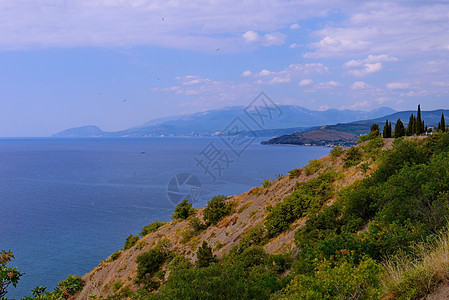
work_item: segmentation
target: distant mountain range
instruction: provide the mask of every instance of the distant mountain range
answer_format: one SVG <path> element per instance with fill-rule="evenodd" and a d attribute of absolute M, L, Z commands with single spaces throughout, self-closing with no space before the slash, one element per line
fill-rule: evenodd
<path fill-rule="evenodd" d="M 267 121 L 264 130 L 260 130 L 249 117 L 244 114 L 244 107 L 240 106 L 229 107 L 221 109 L 157 119 L 149 121 L 141 125 L 115 132 L 106 132 L 97 127 L 92 125 L 68 129 L 60 132 L 53 135 L 53 137 L 134 137 L 157 136 L 202 136 L 215 135 L 224 130 L 235 118 L 239 117 L 247 124 L 251 131 L 239 133 L 241 134 L 255 134 L 262 137 L 269 137 L 283 135 L 296 132 L 302 132 L 308 130 L 312 127 L 372 119 L 377 119 L 395 113 L 394 109 L 384 107 L 368 112 L 363 111 L 343 110 L 330 109 L 325 111 L 316 111 L 293 105 L 281 105 L 279 108 L 282 114 Z"/>
<path fill-rule="evenodd" d="M 284 135 L 262 142 L 262 144 L 287 144 L 302 145 L 329 146 L 340 145 L 347 146 L 356 143 L 359 135 L 369 133 L 371 125 L 375 123 L 379 124 L 380 130 L 382 131 L 387 119 L 392 123 L 393 129 L 399 117 L 406 127 L 412 113 L 416 115 L 416 111 L 404 111 L 400 112 L 396 112 L 392 114 L 377 118 L 347 123 L 341 123 L 320 127 Z M 449 110 L 441 110 L 427 111 L 422 111 L 421 115 L 427 126 L 436 127 L 441 118 L 441 114 L 445 113 L 445 118 L 449 117 Z"/>

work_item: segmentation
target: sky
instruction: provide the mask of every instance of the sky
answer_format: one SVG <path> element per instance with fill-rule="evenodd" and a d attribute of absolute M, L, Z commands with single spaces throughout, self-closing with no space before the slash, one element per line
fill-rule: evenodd
<path fill-rule="evenodd" d="M 371 110 L 385 106 L 398 110 L 414 110 L 419 103 L 424 111 L 449 107 L 449 1 L 398 0 L 392 1 L 312 0 L 293 1 L 279 0 L 212 0 L 208 1 L 144 0 L 0 0 L 0 137 L 31 137 L 48 136 L 64 129 L 86 125 L 96 125 L 106 131 L 125 129 L 156 118 L 250 103 L 262 90 L 277 103 L 296 105 L 314 110 L 338 109 Z"/>

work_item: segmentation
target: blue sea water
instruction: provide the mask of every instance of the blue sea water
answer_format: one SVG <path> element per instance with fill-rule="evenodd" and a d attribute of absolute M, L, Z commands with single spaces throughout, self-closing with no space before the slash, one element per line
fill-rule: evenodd
<path fill-rule="evenodd" d="M 85 274 L 116 250 L 120 249 L 129 233 L 138 234 L 141 228 L 156 220 L 168 221 L 175 206 L 167 198 L 167 184 L 172 177 L 181 172 L 192 173 L 200 179 L 203 191 L 199 202 L 195 203 L 195 207 L 203 207 L 211 197 L 218 194 L 235 195 L 260 185 L 267 177 L 275 178 L 278 173 L 286 174 L 289 170 L 305 165 L 308 161 L 328 154 L 330 149 L 318 147 L 282 146 L 264 146 L 254 142 L 238 157 L 217 138 L 156 138 L 126 139 L 50 139 L 0 139 L 0 249 L 12 249 L 16 258 L 11 264 L 25 274 L 20 281 L 17 288 L 10 288 L 7 296 L 11 298 L 30 295 L 30 290 L 39 285 L 47 286 L 50 291 L 55 287 L 58 281 L 67 278 L 68 274 Z M 229 155 L 231 162 L 214 183 L 194 161 L 210 142 Z"/>

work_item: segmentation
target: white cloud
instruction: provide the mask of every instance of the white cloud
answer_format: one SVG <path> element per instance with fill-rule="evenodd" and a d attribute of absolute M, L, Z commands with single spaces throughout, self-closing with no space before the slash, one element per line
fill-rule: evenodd
<path fill-rule="evenodd" d="M 275 77 L 268 83 L 270 84 L 287 83 L 288 83 L 292 80 L 288 77 Z"/>
<path fill-rule="evenodd" d="M 273 33 L 266 34 L 262 36 L 257 33 L 258 32 L 250 31 L 246 31 L 242 36 L 245 42 L 251 44 L 259 44 L 265 46 L 280 45 L 284 44 L 286 36 L 283 34 L 277 32 Z"/>
<path fill-rule="evenodd" d="M 242 75 L 243 77 L 247 77 L 252 75 L 252 72 L 249 70 L 247 70 L 243 72 Z"/>
<path fill-rule="evenodd" d="M 221 105 L 232 105 L 230 104 L 241 105 L 242 95 L 247 95 L 256 94 L 258 90 L 256 85 L 248 83 L 243 83 L 231 81 L 218 81 L 194 75 L 187 75 L 174 78 L 179 82 L 179 85 L 165 88 L 153 88 L 152 90 L 156 92 L 166 92 L 189 97 L 193 97 L 191 101 L 190 100 L 184 103 L 186 105 L 191 105 L 203 108 L 211 108 L 218 104 Z"/>
<path fill-rule="evenodd" d="M 247 31 L 242 35 L 245 41 L 245 42 L 249 43 L 253 43 L 259 41 L 260 39 L 260 38 L 259 34 L 253 31 Z"/>
<path fill-rule="evenodd" d="M 386 55 L 368 55 L 367 59 L 359 60 L 351 60 L 343 64 L 344 68 L 348 69 L 347 74 L 358 77 L 365 76 L 369 74 L 377 72 L 381 70 L 383 66 L 381 62 L 394 62 L 398 60 L 397 58 Z"/>
<path fill-rule="evenodd" d="M 406 89 L 410 88 L 410 83 L 406 82 L 391 82 L 393 83 L 389 83 L 386 85 L 388 89 L 393 90 L 399 90 Z"/>
<path fill-rule="evenodd" d="M 62 1 L 40 0 L 17 0 L 13 1 L 0 1 L 0 50 L 38 48 L 47 47 L 119 46 L 153 45 L 200 51 L 214 51 L 218 45 L 223 49 L 234 51 L 246 47 L 241 35 L 249 30 L 258 34 L 262 42 L 259 46 L 283 44 L 284 36 L 278 31 L 292 25 L 300 18 L 322 15 L 331 8 L 324 9 L 318 4 L 314 4 L 284 0 L 266 0 L 260 5 L 251 0 L 207 1 L 151 0 L 79 0 Z"/>
<path fill-rule="evenodd" d="M 295 29 L 299 29 L 302 27 L 298 24 L 296 22 L 295 24 L 291 24 L 290 27 L 290 29 L 295 30 Z"/>
<path fill-rule="evenodd" d="M 358 82 L 354 82 L 354 83 L 351 87 L 351 89 L 355 90 L 366 89 L 370 87 L 368 84 L 362 81 L 356 81 Z"/>
<path fill-rule="evenodd" d="M 343 13 L 349 16 L 348 19 L 335 25 L 331 25 L 314 32 L 314 36 L 318 40 L 310 44 L 312 51 L 304 55 L 309 58 L 360 56 L 370 54 L 385 54 L 394 56 L 409 57 L 417 54 L 428 53 L 434 53 L 440 51 L 447 51 L 446 46 L 449 39 L 449 32 L 447 28 L 447 17 L 449 13 L 449 6 L 447 2 L 437 1 L 379 1 L 368 1 L 352 2 L 353 6 L 342 9 Z"/>
<path fill-rule="evenodd" d="M 252 76 L 257 79 L 256 84 L 266 84 L 285 83 L 290 82 L 294 78 L 302 77 L 315 74 L 330 74 L 329 69 L 321 63 L 310 63 L 308 64 L 293 64 L 289 65 L 286 69 L 279 71 L 272 71 L 264 69 L 257 73 L 252 73 L 248 76 Z"/>
<path fill-rule="evenodd" d="M 293 43 L 289 45 L 290 50 L 291 49 L 297 48 L 300 46 L 295 43 Z"/>
<path fill-rule="evenodd" d="M 325 111 L 330 109 L 331 108 L 327 105 L 324 105 L 320 106 L 318 110 L 321 111 Z"/>
<path fill-rule="evenodd" d="M 312 84 L 313 82 L 313 80 L 311 79 L 305 79 L 301 80 L 298 84 L 300 86 L 308 86 Z"/>
<path fill-rule="evenodd" d="M 306 92 L 315 92 L 319 90 L 327 90 L 332 89 L 343 86 L 340 82 L 337 82 L 332 80 L 332 81 L 318 83 L 314 85 L 311 89 L 306 90 Z"/>

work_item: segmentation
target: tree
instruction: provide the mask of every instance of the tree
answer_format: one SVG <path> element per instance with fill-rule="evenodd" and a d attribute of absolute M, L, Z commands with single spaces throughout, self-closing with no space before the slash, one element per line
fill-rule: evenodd
<path fill-rule="evenodd" d="M 370 129 L 370 133 L 373 133 L 377 131 L 381 131 L 379 129 L 379 125 L 375 123 L 373 124 L 372 124 Z"/>
<path fill-rule="evenodd" d="M 411 114 L 411 116 L 410 116 L 407 128 L 406 133 L 407 136 L 411 136 L 415 134 L 416 133 L 415 128 L 416 130 L 416 119 L 414 115 L 415 114 Z"/>
<path fill-rule="evenodd" d="M 416 128 L 415 133 L 419 135 L 420 134 L 424 131 L 424 124 L 421 117 L 421 112 L 420 105 L 418 105 L 418 108 L 416 120 Z"/>
<path fill-rule="evenodd" d="M 224 216 L 228 215 L 231 211 L 231 206 L 223 201 L 227 198 L 223 195 L 219 195 L 214 197 L 209 201 L 207 205 L 203 211 L 204 220 L 209 224 L 216 225 Z"/>
<path fill-rule="evenodd" d="M 387 119 L 383 129 L 383 138 L 390 138 L 392 137 L 391 126 L 391 122 L 387 121 L 389 120 Z"/>
<path fill-rule="evenodd" d="M 199 248 L 198 246 L 197 255 L 197 260 L 196 264 L 198 268 L 202 268 L 207 267 L 212 263 L 217 261 L 217 259 L 215 255 L 213 255 L 212 249 L 205 240 L 202 244 Z"/>
<path fill-rule="evenodd" d="M 192 207 L 192 203 L 189 203 L 188 200 L 185 200 L 183 201 L 177 205 L 171 217 L 171 218 L 175 220 L 179 219 L 184 220 L 194 213 L 194 208 Z"/>
<path fill-rule="evenodd" d="M 7 263 L 11 261 L 14 257 L 13 253 L 10 251 L 1 250 L 0 253 L 0 300 L 6 295 L 8 286 L 12 284 L 15 288 L 16 287 L 20 278 L 23 274 L 14 267 L 6 267 Z"/>
<path fill-rule="evenodd" d="M 445 132 L 446 128 L 444 127 L 446 127 L 445 122 L 444 113 L 442 113 L 441 120 L 439 124 L 439 129 L 438 127 L 439 132 L 441 130 L 443 132 Z"/>
<path fill-rule="evenodd" d="M 405 136 L 405 128 L 402 122 L 399 117 L 396 123 L 394 133 L 394 138 L 396 138 L 400 137 Z"/>

